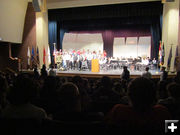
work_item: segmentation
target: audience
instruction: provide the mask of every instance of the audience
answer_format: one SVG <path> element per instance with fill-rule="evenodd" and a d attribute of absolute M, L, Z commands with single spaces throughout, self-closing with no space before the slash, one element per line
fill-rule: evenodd
<path fill-rule="evenodd" d="M 168 97 L 164 99 L 159 99 L 158 103 L 163 105 L 167 107 L 173 117 L 173 119 L 180 119 L 180 85 L 174 82 L 171 83 L 167 85 Z"/>
<path fill-rule="evenodd" d="M 13 85 L 13 86 L 10 91 L 9 99 L 10 103 L 2 112 L 2 117 L 5 118 L 16 118 L 14 119 L 21 118 L 30 118 L 39 119 L 43 119 L 47 117 L 45 112 L 44 109 L 38 107 L 32 104 L 31 105 L 31 100 L 36 96 L 36 92 L 37 92 L 36 86 L 34 82 L 26 76 L 22 75 L 19 75 L 16 79 Z"/>
<path fill-rule="evenodd" d="M 137 130 L 144 134 L 151 134 L 158 133 L 162 131 L 164 132 L 164 119 L 179 119 L 180 113 L 179 88 L 180 90 L 179 81 L 179 71 L 173 80 L 167 79 L 167 73 L 163 67 L 162 70 L 161 80 L 151 78 L 151 74 L 146 67 L 146 71 L 140 78 L 136 78 L 130 82 L 130 74 L 126 67 L 125 67 L 121 78 L 112 79 L 108 76 L 104 76 L 101 78 L 87 78 L 78 76 L 68 77 L 55 76 L 53 66 L 48 75 L 44 64 L 41 71 L 41 76 L 40 78 L 36 67 L 34 70 L 34 75 L 27 73 L 19 74 L 17 77 L 13 75 L 9 74 L 0 73 L 0 117 L 5 118 L 13 118 L 22 119 L 20 118 L 46 119 L 53 121 L 74 122 L 72 123 L 100 121 L 107 125 L 102 130 L 108 133 L 116 133 L 117 130 L 120 133 L 131 131 L 135 133 Z M 82 128 L 77 126 L 76 126 L 76 128 Z M 59 129 L 60 127 L 55 127 Z M 140 131 L 141 129 L 145 130 Z"/>
<path fill-rule="evenodd" d="M 156 93 L 153 82 L 146 78 L 140 77 L 142 78 L 137 78 L 131 81 L 128 87 L 128 89 L 129 105 L 118 104 L 113 107 L 106 117 L 105 120 L 109 125 L 114 125 L 120 128 L 118 128 L 119 133 L 126 132 L 136 133 L 136 131 L 139 133 L 147 134 L 160 133 L 158 132 L 164 133 L 164 120 L 167 120 L 171 118 L 171 117 L 166 107 L 160 105 L 156 105 L 155 102 Z M 116 131 L 118 130 L 113 130 Z"/>
<path fill-rule="evenodd" d="M 102 119 L 102 116 L 100 114 L 94 115 L 90 115 L 90 113 L 83 112 L 82 108 L 81 99 L 81 94 L 77 86 L 74 84 L 70 82 L 63 84 L 60 89 L 58 93 L 60 106 L 59 110 L 55 113 L 53 115 L 53 119 L 65 121 L 87 121 L 98 120 Z M 95 116 L 97 117 L 92 117 Z"/>

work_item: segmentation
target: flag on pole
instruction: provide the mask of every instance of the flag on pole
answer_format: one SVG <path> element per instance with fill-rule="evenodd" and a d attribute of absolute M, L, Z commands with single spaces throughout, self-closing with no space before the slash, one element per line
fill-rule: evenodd
<path fill-rule="evenodd" d="M 46 51 L 44 46 L 43 51 L 43 64 L 46 64 Z"/>
<path fill-rule="evenodd" d="M 161 61 L 160 63 L 161 59 L 161 40 L 159 43 L 159 52 L 158 57 L 159 65 L 161 65 Z"/>
<path fill-rule="evenodd" d="M 178 66 L 177 65 L 178 53 L 178 44 L 176 47 L 175 58 L 174 63 L 174 67 Z"/>
<path fill-rule="evenodd" d="M 27 65 L 30 66 L 30 57 L 31 59 L 30 49 L 28 45 L 27 56 L 28 60 Z"/>
<path fill-rule="evenodd" d="M 164 61 L 165 53 L 164 47 L 164 43 L 163 42 L 161 49 L 161 55 L 160 64 L 163 65 L 164 65 Z"/>
<path fill-rule="evenodd" d="M 48 59 L 48 65 L 52 64 L 51 63 L 50 50 L 48 45 L 48 53 L 47 51 Z"/>
<path fill-rule="evenodd" d="M 32 61 L 34 61 L 35 51 L 34 53 L 34 48 L 32 47 L 31 60 Z"/>
<path fill-rule="evenodd" d="M 56 62 L 56 44 L 54 42 L 54 48 L 53 46 L 54 50 L 53 48 L 53 53 L 54 65 Z"/>
<path fill-rule="evenodd" d="M 171 61 L 172 55 L 172 46 L 171 46 L 168 59 L 167 67 L 170 68 Z"/>
<path fill-rule="evenodd" d="M 36 58 L 37 60 L 37 64 L 39 65 L 40 64 L 39 59 L 39 49 L 37 45 L 36 55 L 37 54 Z"/>

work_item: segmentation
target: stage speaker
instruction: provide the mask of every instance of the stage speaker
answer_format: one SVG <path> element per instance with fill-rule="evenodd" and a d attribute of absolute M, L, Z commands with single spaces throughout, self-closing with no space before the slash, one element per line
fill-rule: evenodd
<path fill-rule="evenodd" d="M 41 12 L 42 8 L 42 4 L 43 0 L 32 0 L 32 2 L 34 9 L 35 12 Z"/>
<path fill-rule="evenodd" d="M 174 2 L 176 0 L 162 0 L 162 3 L 170 2 Z"/>

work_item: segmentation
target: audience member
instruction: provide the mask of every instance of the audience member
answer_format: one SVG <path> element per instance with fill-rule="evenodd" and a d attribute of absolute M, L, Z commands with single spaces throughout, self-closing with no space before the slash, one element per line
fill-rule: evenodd
<path fill-rule="evenodd" d="M 0 115 L 1 113 L 1 112 L 9 103 L 6 98 L 7 93 L 8 91 L 7 92 L 8 88 L 8 85 L 6 80 L 5 77 L 4 77 L 0 75 Z"/>
<path fill-rule="evenodd" d="M 118 127 L 117 130 L 110 130 L 113 131 L 119 131 L 121 134 L 121 131 L 124 132 L 136 133 L 136 131 L 141 134 L 141 133 L 146 134 L 154 134 L 154 133 L 158 134 L 159 132 L 164 133 L 164 120 L 167 120 L 171 118 L 171 117 L 166 107 L 159 105 L 155 105 L 155 101 L 156 93 L 153 82 L 146 78 L 140 77 L 142 78 L 137 78 L 130 82 L 128 89 L 129 105 L 125 105 L 119 104 L 115 105 L 106 117 L 105 120 L 109 125 L 114 125 Z"/>
<path fill-rule="evenodd" d="M 167 67 L 162 67 L 161 70 L 160 81 L 162 81 L 167 80 L 168 74 L 169 73 L 165 70 L 166 68 Z"/>
<path fill-rule="evenodd" d="M 123 79 L 127 81 L 129 81 L 130 77 L 130 73 L 128 69 L 127 70 L 127 66 L 124 66 L 123 69 L 122 76 L 121 74 L 121 79 Z"/>
<path fill-rule="evenodd" d="M 174 81 L 179 84 L 180 84 L 180 72 L 179 70 L 174 78 Z"/>
<path fill-rule="evenodd" d="M 144 77 L 148 79 L 151 79 L 151 75 L 152 76 L 150 72 L 149 71 L 149 67 L 146 67 L 145 71 L 142 75 L 142 77 Z"/>
<path fill-rule="evenodd" d="M 163 105 L 167 107 L 169 110 L 174 120 L 175 119 L 180 119 L 180 85 L 174 82 L 173 82 L 167 85 L 168 94 L 168 97 L 165 99 L 160 99 L 158 102 L 158 103 Z"/>
<path fill-rule="evenodd" d="M 35 79 L 39 79 L 39 75 L 40 76 L 38 71 L 37 66 L 35 66 L 34 71 L 34 77 Z"/>
<path fill-rule="evenodd" d="M 54 69 L 54 65 L 51 65 L 51 68 L 49 72 L 49 76 L 56 76 L 56 71 Z"/>
<path fill-rule="evenodd" d="M 26 76 L 22 75 L 19 75 L 14 82 L 13 85 L 12 89 L 10 90 L 9 101 L 10 99 L 10 104 L 3 110 L 2 115 L 3 118 L 30 118 L 41 119 L 46 118 L 46 113 L 43 109 L 36 106 L 32 104 L 31 105 L 31 100 L 36 96 L 36 92 L 37 92 L 36 86 L 34 82 Z"/>
<path fill-rule="evenodd" d="M 41 71 L 41 76 L 42 78 L 46 78 L 48 76 L 45 64 L 43 64 Z"/>
<path fill-rule="evenodd" d="M 60 89 L 58 94 L 59 98 L 60 107 L 58 111 L 57 112 L 53 114 L 53 119 L 57 120 L 66 121 L 84 121 L 101 120 L 102 120 L 102 116 L 100 114 L 96 115 L 91 115 L 90 113 L 84 112 L 83 113 L 80 95 L 81 93 L 80 94 L 78 87 L 74 84 L 69 82 L 64 84 L 63 84 Z"/>

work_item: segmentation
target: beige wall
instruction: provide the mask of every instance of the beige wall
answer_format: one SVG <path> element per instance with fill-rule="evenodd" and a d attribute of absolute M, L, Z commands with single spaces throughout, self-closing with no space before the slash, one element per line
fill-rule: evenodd
<path fill-rule="evenodd" d="M 48 63 L 47 59 L 48 59 L 47 55 L 48 47 L 48 13 L 46 12 L 36 12 L 36 43 L 39 49 L 40 66 L 42 67 L 43 63 L 43 49 L 45 46 L 46 54 L 46 65 L 48 68 Z"/>
<path fill-rule="evenodd" d="M 62 8 L 75 7 L 87 6 L 100 5 L 114 4 L 123 3 L 139 2 L 155 1 L 161 1 L 159 0 L 47 0 L 48 3 L 47 4 L 48 9 Z"/>
<path fill-rule="evenodd" d="M 178 44 L 178 40 L 179 24 L 179 0 L 175 0 L 175 2 L 172 2 L 164 3 L 163 10 L 163 24 L 162 39 L 163 43 L 164 41 L 165 49 L 165 64 L 163 65 L 167 66 L 167 63 L 170 50 L 172 44 L 172 57 L 171 62 L 170 71 L 174 71 L 174 63 L 176 47 Z"/>
<path fill-rule="evenodd" d="M 0 24 L 0 36 L 2 39 L 4 41 L 16 43 L 22 43 L 22 38 L 24 25 L 25 15 L 27 7 L 27 4 L 28 0 L 0 0 L 0 19 L 1 17 Z"/>

